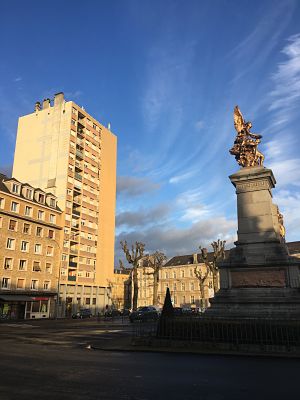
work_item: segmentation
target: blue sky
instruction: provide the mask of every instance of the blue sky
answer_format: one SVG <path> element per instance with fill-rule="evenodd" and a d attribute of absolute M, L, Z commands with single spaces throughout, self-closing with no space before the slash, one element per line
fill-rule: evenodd
<path fill-rule="evenodd" d="M 111 123 L 112 130 L 118 137 L 118 193 L 117 200 L 116 257 L 120 255 L 119 240 L 143 240 L 148 251 L 163 250 L 170 256 L 195 252 L 200 244 L 207 245 L 216 238 L 226 239 L 229 246 L 234 242 L 237 227 L 234 189 L 227 176 L 239 169 L 233 157 L 228 153 L 235 136 L 232 113 L 234 106 L 238 103 L 246 119 L 253 122 L 253 131 L 264 135 L 261 150 L 266 154 L 265 166 L 273 169 L 277 182 L 274 198 L 284 214 L 288 241 L 299 240 L 300 206 L 300 1 L 244 1 L 194 1 L 140 0 L 90 1 L 53 1 L 49 4 L 38 1 L 12 1 L 1 6 L 0 125 L 1 146 L 0 159 L 1 170 L 9 170 L 13 157 L 18 116 L 32 112 L 34 103 L 63 90 L 67 99 L 75 101 L 104 124 Z"/>

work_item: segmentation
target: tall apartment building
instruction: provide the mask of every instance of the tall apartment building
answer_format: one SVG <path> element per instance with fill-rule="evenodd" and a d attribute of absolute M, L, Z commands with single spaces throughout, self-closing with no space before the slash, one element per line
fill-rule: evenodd
<path fill-rule="evenodd" d="M 61 211 L 57 206 L 57 201 L 53 194 L 45 192 L 26 183 L 22 183 L 13 178 L 8 178 L 0 173 L 0 314 L 2 318 L 13 319 L 26 319 L 55 317 L 56 313 L 60 259 L 60 237 L 62 229 L 60 225 Z"/>
<path fill-rule="evenodd" d="M 19 118 L 13 170 L 14 177 L 51 192 L 57 196 L 59 207 L 65 212 L 63 225 L 64 233 L 61 243 L 60 297 L 62 315 L 69 315 L 81 307 L 90 307 L 97 313 L 109 303 L 108 282 L 112 280 L 114 264 L 115 205 L 116 197 L 116 153 L 117 137 L 73 101 L 65 101 L 63 92 L 54 96 L 54 104 L 48 99 L 36 103 L 34 112 Z"/>

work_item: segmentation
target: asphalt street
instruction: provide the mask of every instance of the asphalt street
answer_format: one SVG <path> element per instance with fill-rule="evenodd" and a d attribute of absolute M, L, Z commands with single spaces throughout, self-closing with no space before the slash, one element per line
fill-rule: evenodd
<path fill-rule="evenodd" d="M 298 382 L 300 361 L 296 359 L 246 357 L 184 354 L 170 353 L 112 352 L 89 349 L 89 343 L 93 340 L 108 341 L 131 334 L 131 325 L 121 320 L 100 322 L 94 321 L 37 321 L 18 324 L 0 323 L 0 364 L 1 369 L 0 400 L 37 399 L 62 399 L 141 400 L 180 399 L 215 400 L 267 399 L 299 398 Z"/>

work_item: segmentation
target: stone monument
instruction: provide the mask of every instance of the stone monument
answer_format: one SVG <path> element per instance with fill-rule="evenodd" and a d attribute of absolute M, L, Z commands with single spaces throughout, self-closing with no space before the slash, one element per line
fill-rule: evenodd
<path fill-rule="evenodd" d="M 272 201 L 272 191 L 276 183 L 272 170 L 263 166 L 264 156 L 257 148 L 262 136 L 250 132 L 252 124 L 245 121 L 237 105 L 234 111 L 234 123 L 237 133 L 234 144 L 230 151 L 235 157 L 241 168 L 238 172 L 229 177 L 236 190 L 237 200 L 238 230 L 237 234 L 238 238 L 233 249 L 229 252 L 229 256 L 219 264 L 220 278 L 220 289 L 212 301 L 212 306 L 207 312 L 208 316 L 228 317 L 273 318 L 280 319 L 293 318 L 300 319 L 300 290 L 299 259 L 290 256 L 285 241 L 285 229 L 283 223 L 283 217 L 278 208 Z"/>

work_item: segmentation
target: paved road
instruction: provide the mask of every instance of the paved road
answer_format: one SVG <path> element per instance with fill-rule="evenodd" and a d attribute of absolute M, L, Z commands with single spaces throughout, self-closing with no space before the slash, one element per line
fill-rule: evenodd
<path fill-rule="evenodd" d="M 106 352 L 87 349 L 85 345 L 93 338 L 103 335 L 108 341 L 114 335 L 130 335 L 131 325 L 117 322 L 110 324 L 98 323 L 94 321 L 35 321 L 29 324 L 0 324 L 1 339 L 0 344 L 0 366 L 1 370 L 0 393 L 0 400 L 68 399 L 77 400 L 82 399 L 117 400 L 193 400 L 221 400 L 225 399 L 236 400 L 260 399 L 271 400 L 299 397 L 298 381 L 300 361 L 296 359 L 230 357 L 201 355 L 119 352 Z"/>

